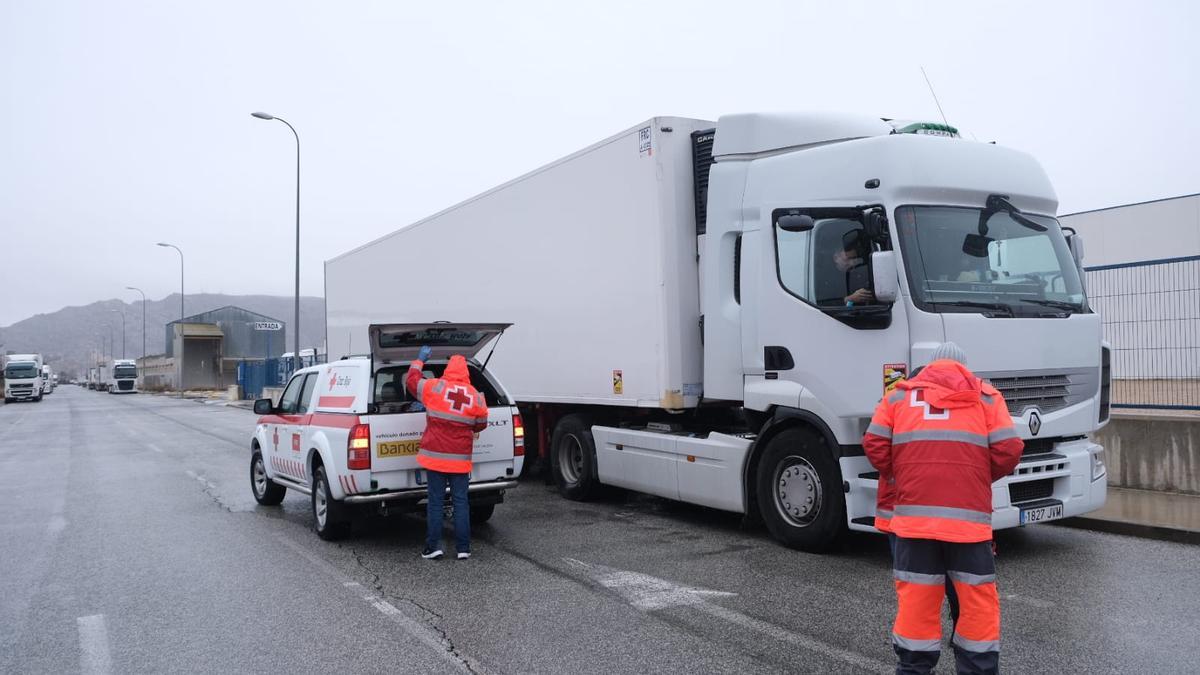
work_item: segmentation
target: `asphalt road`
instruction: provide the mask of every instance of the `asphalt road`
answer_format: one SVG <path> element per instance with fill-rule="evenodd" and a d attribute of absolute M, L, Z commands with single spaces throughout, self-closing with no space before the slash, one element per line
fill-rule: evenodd
<path fill-rule="evenodd" d="M 280 507 L 258 507 L 249 492 L 248 445 L 255 418 L 247 410 L 148 395 L 114 396 L 63 386 L 42 401 L 0 407 L 0 672 L 485 672 L 489 673 L 764 672 L 888 672 L 893 662 L 888 636 L 895 606 L 886 543 L 879 537 L 857 536 L 838 555 L 807 555 L 779 547 L 760 529 L 742 527 L 739 517 L 653 498 L 616 494 L 589 504 L 565 501 L 539 481 L 526 481 L 476 534 L 470 562 L 420 560 L 423 521 L 407 515 L 361 522 L 348 542 L 326 544 L 312 533 L 308 498 L 290 493 Z M 1043 525 L 998 536 L 1003 618 L 1002 668 L 1015 673 L 1200 672 L 1200 548 Z M 953 672 L 947 649 L 941 671 Z"/>

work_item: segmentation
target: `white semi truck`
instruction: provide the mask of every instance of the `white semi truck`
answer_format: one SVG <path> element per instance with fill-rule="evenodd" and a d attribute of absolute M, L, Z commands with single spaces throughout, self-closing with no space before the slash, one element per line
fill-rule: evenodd
<path fill-rule="evenodd" d="M 1089 309 L 1081 278 L 1082 240 L 1056 222 L 1057 195 L 1036 160 L 1010 148 L 963 140 L 951 126 L 832 114 L 738 114 L 715 122 L 661 116 L 327 262 L 327 336 L 331 360 L 365 349 L 369 324 L 439 320 L 512 322 L 490 368 L 510 388 L 564 496 L 584 500 L 606 484 L 761 518 L 778 541 L 803 550 L 822 551 L 846 529 L 872 531 L 878 475 L 862 453 L 861 438 L 876 404 L 889 387 L 927 362 L 937 344 L 953 340 L 967 352 L 971 367 L 1002 391 L 1027 450 L 1014 473 L 994 484 L 994 528 L 1005 528 L 1084 513 L 1102 507 L 1107 493 L 1103 449 L 1087 438 L 1109 419 L 1109 349 L 1102 343 L 1100 318 Z"/>
<path fill-rule="evenodd" d="M 21 400 L 41 401 L 43 396 L 43 387 L 42 374 L 43 360 L 41 354 L 12 354 L 4 357 L 4 397 L 5 403 Z"/>
<path fill-rule="evenodd" d="M 41 367 L 42 381 L 42 389 L 43 395 L 53 393 L 56 382 L 53 371 L 49 365 L 44 365 Z"/>
<path fill-rule="evenodd" d="M 109 371 L 109 378 L 107 382 L 107 389 L 110 394 L 121 393 L 137 393 L 137 368 L 135 360 L 127 359 L 115 359 Z"/>

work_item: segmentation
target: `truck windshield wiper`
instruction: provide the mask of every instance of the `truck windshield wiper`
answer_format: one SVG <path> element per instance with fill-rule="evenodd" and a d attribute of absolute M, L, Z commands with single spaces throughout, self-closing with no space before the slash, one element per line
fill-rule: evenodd
<path fill-rule="evenodd" d="M 959 300 L 961 301 L 935 301 L 934 304 L 948 306 L 971 307 L 994 310 L 1010 317 L 1015 317 L 1015 311 L 1011 306 L 1003 303 L 998 303 L 979 301 Z"/>
<path fill-rule="evenodd" d="M 1078 312 L 1082 312 L 1082 305 L 1064 301 L 1044 299 L 1037 299 L 1021 298 L 1020 301 L 1060 309 L 1073 313 Z"/>

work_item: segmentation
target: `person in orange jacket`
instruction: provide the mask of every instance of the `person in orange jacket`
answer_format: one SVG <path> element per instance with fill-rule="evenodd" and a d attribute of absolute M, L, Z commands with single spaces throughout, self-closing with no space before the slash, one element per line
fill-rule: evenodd
<path fill-rule="evenodd" d="M 461 354 L 451 356 L 441 378 L 423 378 L 424 363 L 433 351 L 424 345 L 418 353 L 418 358 L 410 364 L 405 380 L 406 389 L 426 408 L 426 424 L 417 455 L 417 462 L 427 472 L 427 536 L 422 558 L 437 559 L 442 557 L 441 541 L 443 525 L 445 492 L 449 485 L 452 500 L 457 559 L 464 560 L 470 558 L 470 521 L 468 495 L 475 435 L 487 428 L 488 410 L 484 396 L 472 386 L 466 360 Z"/>
<path fill-rule="evenodd" d="M 1013 472 L 1023 448 L 1001 394 L 966 368 L 966 355 L 955 343 L 947 342 L 935 349 L 932 362 L 910 380 L 902 381 L 878 406 L 862 441 L 867 457 L 880 474 L 880 483 L 891 486 L 886 498 L 881 494 L 881 507 L 891 501 L 891 520 L 877 516 L 877 522 L 895 535 L 894 580 L 899 605 L 893 629 L 893 646 L 898 658 L 897 673 L 929 673 L 937 663 L 941 648 L 941 612 L 947 580 L 952 583 L 961 608 L 952 639 L 958 673 L 998 673 L 1001 615 L 991 543 L 992 483 Z"/>

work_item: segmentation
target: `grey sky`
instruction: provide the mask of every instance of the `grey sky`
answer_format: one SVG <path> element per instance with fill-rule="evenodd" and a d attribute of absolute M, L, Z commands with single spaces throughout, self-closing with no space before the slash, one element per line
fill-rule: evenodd
<path fill-rule="evenodd" d="M 187 255 L 187 291 L 291 294 L 295 143 L 284 125 L 250 118 L 259 109 L 288 118 L 300 132 L 303 145 L 303 292 L 322 295 L 324 260 L 654 115 L 707 117 L 747 110 L 834 109 L 892 117 L 938 119 L 918 66 L 925 65 L 951 123 L 979 137 L 1033 152 L 1048 169 L 1066 212 L 1200 191 L 1200 120 L 1198 5 L 1192 2 L 865 3 L 733 2 L 440 2 L 71 2 L 5 0 L 0 3 L 0 223 L 5 261 L 0 267 L 0 326 L 38 313 L 112 297 L 136 299 L 124 286 L 141 286 L 154 299 L 178 290 L 178 256 L 153 244 L 161 239 L 179 245 Z"/>

